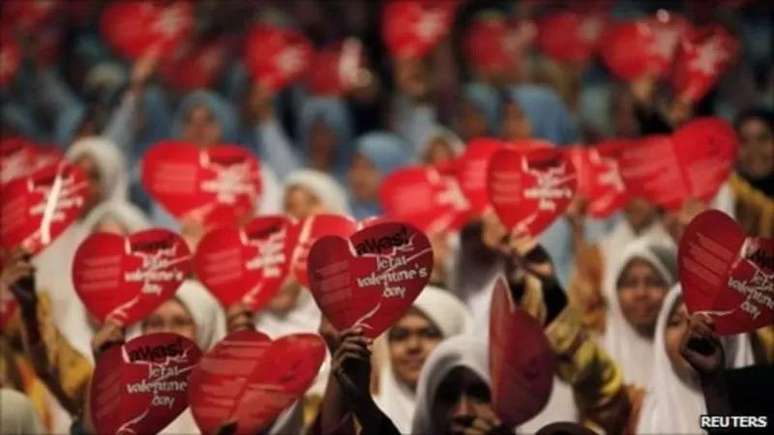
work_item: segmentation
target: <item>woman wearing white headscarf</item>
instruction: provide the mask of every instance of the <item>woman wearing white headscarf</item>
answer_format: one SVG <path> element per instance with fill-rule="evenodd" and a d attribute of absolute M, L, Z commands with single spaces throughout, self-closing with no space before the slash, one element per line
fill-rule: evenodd
<path fill-rule="evenodd" d="M 351 214 L 348 204 L 346 192 L 343 188 L 334 178 L 323 172 L 311 169 L 302 169 L 293 172 L 286 177 L 284 184 L 284 204 L 285 212 L 294 217 L 301 219 L 317 213 L 328 213 L 346 215 Z"/>
<path fill-rule="evenodd" d="M 653 355 L 653 334 L 658 313 L 664 298 L 676 281 L 676 253 L 673 248 L 657 244 L 647 238 L 635 241 L 624 252 L 621 258 L 614 266 L 603 289 L 608 307 L 605 332 L 601 339 L 602 346 L 620 366 L 626 383 L 643 388 L 649 381 Z"/>
<path fill-rule="evenodd" d="M 0 420 L 0 433 L 7 435 L 23 435 L 44 434 L 45 430 L 30 400 L 23 394 L 15 390 L 4 388 L 0 388 L 0 414 L 2 417 Z"/>
<path fill-rule="evenodd" d="M 465 145 L 456 133 L 447 128 L 440 125 L 435 125 L 425 133 L 417 149 L 417 157 L 423 162 L 430 165 L 437 165 L 448 161 L 462 154 L 465 148 Z"/>
<path fill-rule="evenodd" d="M 440 340 L 468 332 L 472 329 L 472 318 L 466 307 L 455 297 L 446 291 L 429 285 L 423 290 L 415 301 L 411 310 L 391 328 L 387 335 L 387 343 L 380 341 L 385 348 L 379 366 L 378 389 L 373 396 L 378 406 L 392 421 L 400 432 L 407 433 L 411 430 L 411 424 L 416 404 L 416 375 L 420 368 L 411 366 L 407 369 L 394 367 L 393 359 L 409 359 L 408 366 L 416 363 L 410 358 L 400 358 L 407 356 L 424 360 Z M 411 350 L 405 349 L 399 353 L 395 350 L 407 338 L 402 336 L 406 333 L 420 335 L 423 340 L 414 340 Z M 403 321 L 408 317 L 415 317 L 407 324 Z M 419 331 L 408 331 L 409 328 L 419 329 Z"/>
<path fill-rule="evenodd" d="M 127 163 L 123 154 L 116 144 L 102 137 L 95 136 L 81 139 L 73 143 L 67 151 L 66 156 L 69 160 L 85 168 L 88 177 L 92 177 L 92 168 L 98 172 L 101 201 L 126 200 L 128 185 Z"/>
<path fill-rule="evenodd" d="M 705 399 L 695 371 L 680 354 L 679 348 L 682 335 L 686 333 L 686 313 L 680 286 L 675 286 L 666 297 L 659 315 L 656 327 L 652 375 L 639 416 L 636 433 L 641 434 L 684 433 L 704 433 L 699 426 L 699 416 L 707 414 Z M 746 336 L 740 335 L 725 338 L 721 341 L 724 349 L 726 367 L 739 368 L 752 364 L 752 352 Z"/>

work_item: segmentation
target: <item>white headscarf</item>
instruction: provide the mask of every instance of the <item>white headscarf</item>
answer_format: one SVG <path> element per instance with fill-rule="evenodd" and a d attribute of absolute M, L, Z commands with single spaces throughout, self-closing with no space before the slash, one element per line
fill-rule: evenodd
<path fill-rule="evenodd" d="M 458 335 L 442 341 L 433 351 L 421 370 L 417 385 L 416 408 L 413 421 L 411 433 L 419 435 L 440 433 L 439 429 L 435 427 L 432 418 L 432 408 L 438 387 L 446 377 L 454 368 L 463 367 L 470 369 L 475 373 L 489 386 L 491 385 L 488 364 L 488 345 L 484 340 L 468 335 Z"/>
<path fill-rule="evenodd" d="M 42 434 L 46 431 L 30 400 L 23 394 L 17 391 L 6 388 L 0 388 L 0 416 L 0 433 L 11 435 L 23 435 Z"/>
<path fill-rule="evenodd" d="M 286 177 L 284 184 L 286 193 L 289 187 L 296 186 L 300 186 L 310 191 L 313 195 L 317 197 L 328 213 L 347 215 L 351 214 L 348 204 L 347 196 L 345 191 L 335 179 L 323 172 L 311 169 L 302 169 L 293 172 Z"/>
<path fill-rule="evenodd" d="M 624 316 L 620 307 L 617 286 L 617 282 L 627 265 L 635 258 L 643 260 L 650 264 L 665 281 L 668 289 L 676 282 L 675 267 L 676 261 L 674 249 L 654 243 L 647 238 L 637 240 L 629 245 L 620 259 L 610 269 L 612 273 L 607 274 L 603 287 L 604 296 L 608 302 L 607 318 L 605 331 L 601 344 L 610 355 L 619 365 L 622 371 L 625 383 L 643 387 L 649 382 L 653 355 L 653 339 L 639 334 Z"/>
<path fill-rule="evenodd" d="M 427 286 L 414 302 L 413 307 L 419 310 L 431 320 L 440 330 L 444 339 L 471 331 L 473 319 L 464 304 L 448 292 L 437 287 Z M 401 433 L 410 433 L 415 406 L 415 393 L 407 386 L 398 380 L 391 365 L 388 353 L 386 351 L 380 365 L 379 376 L 379 390 L 374 399 L 378 406 L 392 421 Z"/>
<path fill-rule="evenodd" d="M 420 142 L 418 145 L 417 153 L 418 159 L 425 160 L 427 152 L 429 151 L 431 143 L 439 139 L 444 141 L 449 145 L 454 156 L 457 156 L 463 153 L 465 146 L 464 142 L 454 132 L 447 128 L 440 125 L 435 125 L 424 133 Z"/>
<path fill-rule="evenodd" d="M 648 387 L 640 414 L 636 434 L 689 433 L 703 433 L 699 426 L 699 416 L 707 413 L 703 394 L 699 386 L 688 386 L 674 371 L 665 348 L 665 332 L 670 314 L 676 305 L 682 301 L 680 285 L 674 287 L 666 297 L 657 321 L 651 382 Z M 723 338 L 727 367 L 739 368 L 752 364 L 752 354 L 749 342 L 744 335 Z"/>
<path fill-rule="evenodd" d="M 85 156 L 92 158 L 100 173 L 104 201 L 117 200 L 125 200 L 127 196 L 128 178 L 127 164 L 124 156 L 120 149 L 112 141 L 96 136 L 80 139 L 73 143 L 67 151 L 66 157 L 73 162 Z"/>

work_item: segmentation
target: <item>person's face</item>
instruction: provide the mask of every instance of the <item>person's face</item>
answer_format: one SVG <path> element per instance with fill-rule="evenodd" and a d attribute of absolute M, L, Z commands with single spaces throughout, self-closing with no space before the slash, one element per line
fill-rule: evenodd
<path fill-rule="evenodd" d="M 645 199 L 639 198 L 634 198 L 625 205 L 624 214 L 627 220 L 634 230 L 638 233 L 652 223 L 657 216 L 657 208 Z"/>
<path fill-rule="evenodd" d="M 338 141 L 335 131 L 319 119 L 312 124 L 310 135 L 309 152 L 310 166 L 315 169 L 326 171 L 332 170 L 335 164 L 336 148 Z"/>
<path fill-rule="evenodd" d="M 503 128 L 503 137 L 507 140 L 515 140 L 529 138 L 532 132 L 531 126 L 529 121 L 524 113 L 518 105 L 512 102 L 508 102 L 504 107 Z"/>
<path fill-rule="evenodd" d="M 358 200 L 367 201 L 378 199 L 378 193 L 381 180 L 381 176 L 378 170 L 371 161 L 359 153 L 354 156 L 348 176 L 351 191 L 353 196 Z"/>
<path fill-rule="evenodd" d="M 617 283 L 617 289 L 620 307 L 625 318 L 640 334 L 652 337 L 655 325 L 662 302 L 668 290 L 667 284 L 652 265 L 644 260 L 635 258 L 627 264 Z"/>
<path fill-rule="evenodd" d="M 307 189 L 301 186 L 290 186 L 286 192 L 284 199 L 284 208 L 286 213 L 291 216 L 298 219 L 303 219 L 321 211 L 322 205 L 318 198 Z"/>
<path fill-rule="evenodd" d="M 494 420 L 495 414 L 491 404 L 490 389 L 482 379 L 471 370 L 465 367 L 456 367 L 446 376 L 439 386 L 433 399 L 431 413 L 435 428 L 439 429 L 440 435 L 461 435 L 466 433 L 475 418 L 479 417 Z"/>
<path fill-rule="evenodd" d="M 670 311 L 665 330 L 665 345 L 667 354 L 673 369 L 681 379 L 689 379 L 693 373 L 693 369 L 687 361 L 682 356 L 680 352 L 681 343 L 684 335 L 688 333 L 688 313 L 684 303 L 678 302 Z"/>
<path fill-rule="evenodd" d="M 391 363 L 395 374 L 398 379 L 412 389 L 415 388 L 422 366 L 430 353 L 442 339 L 441 331 L 425 316 L 419 311 L 412 307 L 388 332 L 388 345 Z"/>
<path fill-rule="evenodd" d="M 425 157 L 425 163 L 432 165 L 435 165 L 446 162 L 454 158 L 454 153 L 451 145 L 443 138 L 437 138 L 432 140 L 428 147 Z"/>
<path fill-rule="evenodd" d="M 104 199 L 105 192 L 103 190 L 102 176 L 96 163 L 90 156 L 84 155 L 75 162 L 85 173 L 89 187 L 89 195 L 86 199 L 83 216 L 90 210 Z"/>
<path fill-rule="evenodd" d="M 160 306 L 147 318 L 142 322 L 142 330 L 143 334 L 161 333 L 175 333 L 196 342 L 196 326 L 192 317 L 186 308 L 176 299 L 169 299 Z"/>
<path fill-rule="evenodd" d="M 203 106 L 196 106 L 189 111 L 186 117 L 184 128 L 182 134 L 182 140 L 193 143 L 201 148 L 205 148 L 220 142 L 222 137 L 222 130 L 220 125 L 215 117 L 209 109 Z"/>
<path fill-rule="evenodd" d="M 753 178 L 758 179 L 764 178 L 770 175 L 774 172 L 774 135 L 771 126 L 766 125 L 764 120 L 757 118 L 753 118 L 744 122 L 739 128 L 740 144 L 741 145 L 739 154 L 738 163 L 740 171 Z"/>
<path fill-rule="evenodd" d="M 487 136 L 489 132 L 487 120 L 485 116 L 474 104 L 467 101 L 463 101 L 460 107 L 458 126 L 459 128 L 459 132 L 464 139 L 469 140 L 474 138 Z"/>

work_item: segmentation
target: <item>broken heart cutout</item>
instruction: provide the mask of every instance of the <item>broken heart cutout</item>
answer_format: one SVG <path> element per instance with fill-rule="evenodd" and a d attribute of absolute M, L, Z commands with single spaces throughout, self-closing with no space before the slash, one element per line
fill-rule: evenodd
<path fill-rule="evenodd" d="M 757 329 L 774 323 L 774 240 L 755 237 L 746 237 L 737 223 L 727 215 L 717 210 L 708 210 L 695 217 L 686 228 L 680 242 L 678 255 L 679 275 L 686 306 L 691 313 L 704 312 L 714 317 L 716 333 L 723 335 L 751 332 Z"/>
<path fill-rule="evenodd" d="M 289 218 L 282 216 L 262 216 L 254 219 L 242 227 L 226 226 L 216 228 L 205 235 L 197 246 L 194 262 L 197 276 L 221 303 L 225 308 L 237 302 L 245 303 L 252 311 L 258 311 L 274 296 L 287 277 L 290 270 L 290 261 L 297 234 L 297 227 Z"/>
<path fill-rule="evenodd" d="M 308 264 L 308 258 L 310 250 L 315 242 L 320 238 L 326 236 L 337 236 L 345 238 L 350 236 L 357 228 L 357 222 L 345 216 L 329 214 L 317 214 L 309 217 L 300 222 L 296 228 L 297 235 L 293 235 L 296 242 L 291 258 L 291 272 L 297 281 L 305 287 L 309 287 Z"/>
<path fill-rule="evenodd" d="M 188 406 L 189 375 L 201 358 L 201 352 L 193 341 L 176 334 L 158 333 L 138 337 L 120 346 L 113 346 L 102 353 L 97 361 L 91 386 L 90 401 L 94 426 L 99 434 L 133 434 L 158 433 L 182 413 Z"/>
<path fill-rule="evenodd" d="M 316 334 L 298 334 L 285 336 L 273 341 L 263 334 L 254 330 L 243 330 L 229 334 L 202 358 L 201 363 L 192 371 L 189 398 L 192 413 L 197 424 L 203 433 L 212 434 L 223 424 L 232 421 L 237 423 L 236 434 L 256 434 L 273 422 L 280 413 L 287 408 L 304 393 L 316 376 L 325 357 L 325 342 Z"/>
<path fill-rule="evenodd" d="M 495 410 L 499 417 L 510 427 L 518 426 L 538 414 L 547 404 L 552 392 L 555 361 L 553 352 L 539 322 L 514 304 L 506 279 L 501 276 L 496 279 L 492 295 L 489 338 L 489 361 L 491 377 L 492 401 Z"/>
<path fill-rule="evenodd" d="M 530 147 L 524 148 L 506 147 L 495 152 L 491 158 L 488 170 L 487 187 L 491 204 L 503 224 L 508 228 L 536 237 L 565 212 L 575 194 L 577 186 L 576 172 L 569 156 L 558 149 L 543 147 Z"/>
<path fill-rule="evenodd" d="M 184 240 L 176 234 L 164 229 L 151 229 L 124 236 L 108 233 L 94 233 L 81 243 L 76 252 L 72 266 L 72 278 L 76 291 L 88 310 L 102 322 L 109 318 L 124 326 L 130 325 L 144 318 L 165 301 L 174 296 L 178 288 L 191 271 L 191 255 Z"/>
<path fill-rule="evenodd" d="M 579 194 L 588 200 L 587 211 L 590 216 L 597 218 L 604 218 L 617 211 L 625 205 L 628 199 L 626 188 L 615 158 L 607 156 L 601 148 L 619 145 L 618 143 L 610 142 L 594 147 L 583 148 L 579 147 L 570 148 L 568 152 L 577 171 L 578 183 L 577 189 Z"/>
<path fill-rule="evenodd" d="M 336 236 L 323 237 L 314 244 L 309 254 L 308 265 L 311 290 L 316 302 L 327 319 L 339 330 L 361 325 L 366 336 L 374 338 L 382 333 L 403 315 L 429 281 L 433 267 L 433 253 L 428 238 L 419 230 L 408 224 L 392 222 L 384 222 L 369 226 L 353 234 L 347 239 Z"/>

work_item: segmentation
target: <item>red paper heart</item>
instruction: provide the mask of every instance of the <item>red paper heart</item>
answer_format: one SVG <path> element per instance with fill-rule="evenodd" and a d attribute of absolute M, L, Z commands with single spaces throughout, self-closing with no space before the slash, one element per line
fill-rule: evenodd
<path fill-rule="evenodd" d="M 110 44 L 124 56 L 134 60 L 146 54 L 152 49 L 158 49 L 160 55 L 169 55 L 183 43 L 193 31 L 194 21 L 192 5 L 186 1 L 174 1 L 170 3 L 138 2 L 114 2 L 104 9 L 100 22 L 101 31 Z"/>
<path fill-rule="evenodd" d="M 595 53 L 606 24 L 606 20 L 602 14 L 586 13 L 578 13 L 570 11 L 564 11 L 545 17 L 537 22 L 538 33 L 536 42 L 539 49 L 549 56 L 557 60 L 571 62 L 584 62 L 590 59 Z"/>
<path fill-rule="evenodd" d="M 15 76 L 21 63 L 22 53 L 18 43 L 10 33 L 3 30 L 4 31 L 0 31 L 0 87 L 3 87 L 9 83 Z"/>
<path fill-rule="evenodd" d="M 103 322 L 108 318 L 127 326 L 143 318 L 168 299 L 173 297 L 178 287 L 191 272 L 191 256 L 186 243 L 180 236 L 165 229 L 152 229 L 134 233 L 126 237 L 109 233 L 94 233 L 81 243 L 76 252 L 72 267 L 72 278 L 76 291 L 88 310 Z"/>
<path fill-rule="evenodd" d="M 487 13 L 475 20 L 467 30 L 464 42 L 464 52 L 467 61 L 479 71 L 485 75 L 502 74 L 512 70 L 518 66 L 524 52 L 535 36 L 537 31 L 534 23 L 525 21 L 512 22 L 505 19 L 505 15 L 494 13 Z"/>
<path fill-rule="evenodd" d="M 361 80 L 361 76 L 364 71 L 364 59 L 361 41 L 354 38 L 348 38 L 341 42 L 327 47 L 315 53 L 312 63 L 315 67 L 306 73 L 306 85 L 309 91 L 316 95 L 342 96 L 355 87 Z"/>
<path fill-rule="evenodd" d="M 446 36 L 452 24 L 455 12 L 458 5 L 457 1 L 441 0 L 409 1 L 403 0 L 390 2 L 385 5 L 382 14 L 382 36 L 392 56 L 396 58 L 422 58 Z"/>
<path fill-rule="evenodd" d="M 407 222 L 428 233 L 435 233 L 455 230 L 461 228 L 467 221 L 471 213 L 470 206 L 455 177 L 450 175 L 445 175 L 433 167 L 417 167 L 404 168 L 393 172 L 384 179 L 380 188 L 380 198 L 386 214 L 389 218 Z"/>
<path fill-rule="evenodd" d="M 673 86 L 680 97 L 691 102 L 696 102 L 706 95 L 717 82 L 722 73 L 733 63 L 739 49 L 739 43 L 733 36 L 720 26 L 714 25 L 687 33 L 680 42 L 675 65 L 674 71 L 671 77 Z"/>
<path fill-rule="evenodd" d="M 309 254 L 310 288 L 318 305 L 328 320 L 340 331 L 356 325 L 362 326 L 366 336 L 375 337 L 381 334 L 404 314 L 428 282 L 433 268 L 433 255 L 429 240 L 422 232 L 412 226 L 401 223 L 391 222 L 376 224 L 354 233 L 348 240 L 335 236 L 322 237 L 315 243 Z"/>
<path fill-rule="evenodd" d="M 39 252 L 65 231 L 80 215 L 89 195 L 89 186 L 84 172 L 77 166 L 61 161 L 38 170 L 33 173 L 0 186 L 0 231 L 1 247 L 8 251 L 19 246 L 34 254 Z"/>
<path fill-rule="evenodd" d="M 309 279 L 307 266 L 307 262 L 310 250 L 315 242 L 322 237 L 327 236 L 335 236 L 346 238 L 356 231 L 357 227 L 357 223 L 353 220 L 347 217 L 329 214 L 318 214 L 305 219 L 299 223 L 296 229 L 298 235 L 293 237 L 296 241 L 291 260 L 291 271 L 298 282 L 305 287 L 309 287 Z"/>
<path fill-rule="evenodd" d="M 259 161 L 246 149 L 232 145 L 220 145 L 199 149 L 190 143 L 174 141 L 166 141 L 155 144 L 145 155 L 142 170 L 142 183 L 146 190 L 177 218 L 192 218 L 206 225 L 236 223 L 243 218 L 252 214 L 260 197 L 262 187 Z"/>
<path fill-rule="evenodd" d="M 272 423 L 277 416 L 303 394 L 317 375 L 325 356 L 325 345 L 322 339 L 314 334 L 299 334 L 287 336 L 272 341 L 262 333 L 252 330 L 232 332 L 204 356 L 201 362 L 192 372 L 189 399 L 193 416 L 203 433 L 212 434 L 225 422 L 236 421 L 238 434 L 256 434 Z"/>
<path fill-rule="evenodd" d="M 535 237 L 548 227 L 556 219 L 563 214 L 576 192 L 577 180 L 575 170 L 568 156 L 557 149 L 539 147 L 535 148 L 518 149 L 509 147 L 499 150 L 492 156 L 489 166 L 487 183 L 490 201 L 501 221 L 507 228 L 513 228 Z"/>
<path fill-rule="evenodd" d="M 211 86 L 223 69 L 228 52 L 228 42 L 224 37 L 192 46 L 180 56 L 162 64 L 160 68 L 160 72 L 164 78 L 166 83 L 178 90 L 190 91 Z"/>
<path fill-rule="evenodd" d="M 26 176 L 47 166 L 54 165 L 64 158 L 63 154 L 57 149 L 53 147 L 41 146 L 23 138 L 17 137 L 0 139 L 0 185 L 9 182 L 14 179 Z"/>
<path fill-rule="evenodd" d="M 750 332 L 774 322 L 774 240 L 754 237 L 746 237 L 736 222 L 720 211 L 708 210 L 696 216 L 686 228 L 679 245 L 679 273 L 684 299 L 689 312 L 707 312 L 714 317 L 716 331 L 722 335 L 727 335 Z"/>
<path fill-rule="evenodd" d="M 188 395 L 189 375 L 201 358 L 201 353 L 195 343 L 179 335 L 167 333 L 157 333 L 138 337 L 121 346 L 111 347 L 100 356 L 93 375 L 90 397 L 93 423 L 99 434 L 142 434 L 157 433 L 163 429 L 188 407 Z"/>
<path fill-rule="evenodd" d="M 578 181 L 578 193 L 588 200 L 587 211 L 590 216 L 597 218 L 604 218 L 623 207 L 627 203 L 628 198 L 623 178 L 620 173 L 616 159 L 607 156 L 596 147 L 583 148 L 575 147 L 567 150 L 577 171 Z M 601 146 L 617 146 L 619 143 L 608 143 Z"/>
<path fill-rule="evenodd" d="M 490 161 L 495 152 L 506 146 L 506 143 L 496 139 L 486 138 L 478 138 L 469 142 L 464 152 L 455 163 L 454 174 L 462 191 L 467 199 L 474 214 L 481 214 L 489 205 L 489 198 L 487 188 L 487 175 Z"/>
<path fill-rule="evenodd" d="M 732 127 L 726 122 L 718 118 L 699 118 L 685 124 L 671 136 L 650 136 L 621 148 L 618 158 L 621 174 L 632 197 L 643 197 L 667 209 L 678 210 L 687 199 L 696 198 L 708 203 L 717 193 L 721 186 L 728 179 L 738 148 L 738 142 Z"/>
<path fill-rule="evenodd" d="M 217 228 L 203 237 L 198 246 L 194 261 L 198 277 L 225 307 L 238 302 L 244 303 L 254 311 L 258 311 L 273 297 L 285 280 L 290 270 L 290 261 L 296 242 L 297 228 L 288 218 L 281 216 L 262 216 L 254 219 L 241 228 L 226 226 Z"/>
<path fill-rule="evenodd" d="M 245 63 L 255 80 L 269 90 L 278 91 L 303 76 L 310 64 L 313 53 L 312 45 L 302 33 L 294 30 L 264 24 L 260 24 L 253 27 L 247 38 L 246 44 Z"/>
<path fill-rule="evenodd" d="M 492 401 L 495 411 L 507 426 L 512 427 L 517 426 L 537 415 L 546 406 L 552 391 L 555 361 L 554 355 L 540 324 L 525 311 L 514 305 L 506 280 L 499 276 L 494 285 L 491 304 L 489 343 L 489 359 L 491 377 Z"/>

